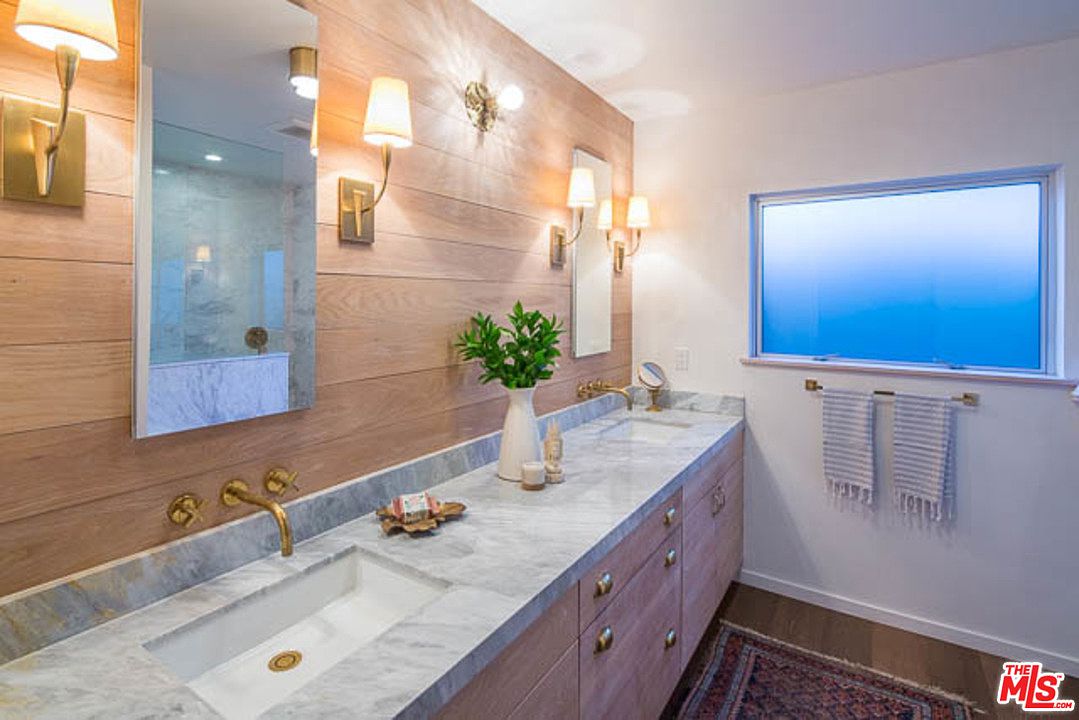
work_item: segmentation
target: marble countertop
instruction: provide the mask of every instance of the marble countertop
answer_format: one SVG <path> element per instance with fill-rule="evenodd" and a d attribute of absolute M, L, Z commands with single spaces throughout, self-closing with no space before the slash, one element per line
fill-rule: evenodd
<path fill-rule="evenodd" d="M 199 617 L 236 602 L 280 580 L 301 573 L 353 547 L 447 583 L 443 594 L 322 674 L 262 716 L 268 718 L 406 718 L 430 716 L 490 662 L 678 485 L 706 451 L 742 425 L 742 417 L 674 409 L 652 416 L 639 410 L 613 412 L 565 433 L 565 483 L 537 492 L 523 492 L 517 484 L 498 480 L 490 464 L 431 488 L 439 499 L 462 501 L 469 507 L 465 517 L 426 537 L 384 536 L 373 516 L 363 516 L 298 545 L 292 558 L 264 558 L 0 667 L 0 718 L 219 718 L 218 714 L 158 661 L 144 646 Z M 630 417 L 689 426 L 666 442 L 630 441 L 614 427 Z"/>

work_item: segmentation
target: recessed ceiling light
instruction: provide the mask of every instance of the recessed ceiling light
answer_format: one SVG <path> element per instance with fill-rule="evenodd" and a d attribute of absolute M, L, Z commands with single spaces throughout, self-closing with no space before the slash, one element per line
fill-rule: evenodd
<path fill-rule="evenodd" d="M 211 153 L 204 156 L 205 160 L 212 162 L 220 162 L 224 159 L 219 155 Z"/>

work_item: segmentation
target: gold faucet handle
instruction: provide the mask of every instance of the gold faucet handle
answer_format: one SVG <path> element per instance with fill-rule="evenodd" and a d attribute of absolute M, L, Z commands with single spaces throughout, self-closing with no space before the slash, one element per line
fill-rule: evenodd
<path fill-rule="evenodd" d="M 280 496 L 285 494 L 290 489 L 299 491 L 299 487 L 295 482 L 299 472 L 291 472 L 283 468 L 274 468 L 267 473 L 264 480 L 264 486 L 269 493 Z"/>
<path fill-rule="evenodd" d="M 195 523 L 204 520 L 201 511 L 205 504 L 204 500 L 193 494 L 185 493 L 173 499 L 168 508 L 167 515 L 170 521 L 185 528 L 189 528 Z"/>

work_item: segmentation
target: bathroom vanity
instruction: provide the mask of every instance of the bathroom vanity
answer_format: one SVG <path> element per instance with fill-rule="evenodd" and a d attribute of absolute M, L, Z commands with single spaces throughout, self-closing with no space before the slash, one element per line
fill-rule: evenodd
<path fill-rule="evenodd" d="M 731 399 L 684 402 L 659 414 L 624 410 L 623 399 L 606 395 L 555 414 L 565 431 L 566 482 L 532 494 L 496 478 L 491 463 L 498 449 L 496 434 L 286 504 L 298 542 L 291 558 L 271 553 L 279 539 L 270 517 L 252 517 L 8 601 L 0 610 L 0 651 L 15 659 L 0 666 L 0 717 L 71 718 L 85 717 L 288 718 L 362 717 L 653 718 L 662 710 L 740 564 L 742 551 L 742 402 Z M 394 494 L 419 489 L 469 506 L 465 516 L 427 537 L 385 536 L 370 511 Z M 58 611 L 97 625 L 31 651 L 25 643 L 42 645 Z M 141 609 L 120 607 L 138 597 Z M 271 673 L 274 661 L 288 669 Z"/>

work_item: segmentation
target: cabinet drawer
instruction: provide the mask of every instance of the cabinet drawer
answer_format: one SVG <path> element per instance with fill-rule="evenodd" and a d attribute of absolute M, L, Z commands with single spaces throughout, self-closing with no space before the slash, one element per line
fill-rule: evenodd
<path fill-rule="evenodd" d="M 693 473 L 686 481 L 683 486 L 683 501 L 687 512 L 707 496 L 711 495 L 712 490 L 723 476 L 738 462 L 742 460 L 744 435 L 743 430 L 739 430 L 732 434 L 720 448 L 711 450 L 709 456 L 699 470 Z"/>
<path fill-rule="evenodd" d="M 594 620 L 623 590 L 648 556 L 670 534 L 679 526 L 682 520 L 682 493 L 680 488 L 669 496 L 645 518 L 643 522 L 614 548 L 581 579 L 579 615 L 582 633 Z"/>
<path fill-rule="evenodd" d="M 575 646 L 577 635 L 577 589 L 575 585 L 569 590 L 441 709 L 437 716 L 441 719 L 507 718 L 532 690 L 559 661 L 569 647 Z"/>
<path fill-rule="evenodd" d="M 688 663 L 742 562 L 743 534 L 743 503 L 742 462 L 738 461 L 713 488 L 711 492 L 688 511 L 683 526 L 684 561 L 682 567 L 683 643 L 681 649 L 682 668 Z"/>
<path fill-rule="evenodd" d="M 578 663 L 580 658 L 576 641 L 563 655 L 555 665 L 510 716 L 509 720 L 570 720 L 578 716 L 579 698 Z M 478 715 L 475 717 L 486 717 L 486 715 Z"/>
<path fill-rule="evenodd" d="M 606 718 L 654 720 L 661 712 L 678 682 L 681 672 L 680 653 L 681 535 L 676 531 L 650 554 L 640 570 L 623 590 L 583 633 L 580 640 L 580 715 L 581 719 Z M 610 646 L 599 651 L 598 640 L 606 632 L 610 633 Z M 673 645 L 668 646 L 667 633 L 673 633 Z M 673 551 L 673 565 L 667 557 Z"/>

